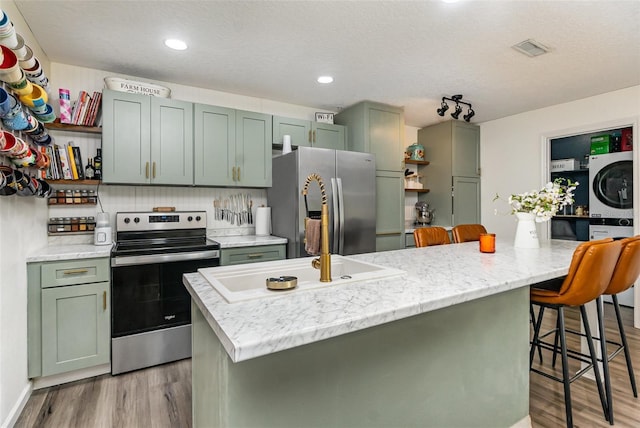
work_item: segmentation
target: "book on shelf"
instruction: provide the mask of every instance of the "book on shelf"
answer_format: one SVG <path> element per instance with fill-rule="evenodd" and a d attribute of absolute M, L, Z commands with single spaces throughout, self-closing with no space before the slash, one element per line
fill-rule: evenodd
<path fill-rule="evenodd" d="M 55 150 L 57 154 L 57 160 L 59 164 L 61 172 L 61 176 L 60 179 L 65 179 L 69 180 L 73 179 L 73 177 L 68 160 L 68 156 L 64 147 L 60 147 L 59 145 L 55 145 Z"/>
<path fill-rule="evenodd" d="M 72 174 L 72 179 L 77 180 L 78 178 L 78 174 L 74 158 L 73 150 L 71 145 L 70 143 L 66 146 L 68 163 Z"/>
<path fill-rule="evenodd" d="M 82 160 L 81 151 L 80 153 L 80 148 L 76 146 L 72 146 L 73 154 L 74 159 L 78 177 L 78 179 L 83 180 L 85 179 L 84 168 L 84 164 Z"/>
<path fill-rule="evenodd" d="M 88 92 L 83 90 L 79 92 L 78 98 L 72 107 L 70 124 L 73 124 L 83 126 L 96 126 L 96 124 L 99 120 L 101 107 L 101 101 L 102 95 L 101 91 L 94 91 L 92 95 Z"/>

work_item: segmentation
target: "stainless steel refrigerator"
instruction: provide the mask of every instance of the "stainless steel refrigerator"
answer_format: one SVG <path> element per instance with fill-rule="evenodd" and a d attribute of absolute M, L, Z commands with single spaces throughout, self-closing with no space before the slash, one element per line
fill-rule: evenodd
<path fill-rule="evenodd" d="M 310 182 L 307 198 L 307 207 L 301 193 L 307 177 L 313 173 L 319 174 L 324 181 L 329 211 L 329 231 L 330 253 L 345 255 L 374 252 L 376 247 L 376 199 L 375 158 L 373 154 L 317 148 L 300 147 L 296 150 L 273 158 L 272 171 L 272 187 L 267 190 L 268 204 L 271 208 L 272 235 L 288 238 L 287 251 L 287 258 L 306 257 L 304 238 L 304 220 L 307 215 L 311 218 L 320 219 L 321 205 L 321 193 L 317 181 Z"/>

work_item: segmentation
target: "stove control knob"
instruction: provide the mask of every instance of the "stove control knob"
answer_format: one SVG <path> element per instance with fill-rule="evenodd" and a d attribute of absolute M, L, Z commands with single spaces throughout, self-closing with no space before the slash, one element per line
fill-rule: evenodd
<path fill-rule="evenodd" d="M 134 221 L 136 224 L 140 222 L 140 218 L 139 217 L 135 217 L 134 220 Z"/>
<path fill-rule="evenodd" d="M 125 224 L 129 224 L 130 222 L 130 218 L 126 217 L 125 219 L 124 217 L 124 222 Z"/>
<path fill-rule="evenodd" d="M 197 222 L 201 221 L 201 217 L 200 216 L 196 216 L 196 218 L 195 218 Z"/>
<path fill-rule="evenodd" d="M 190 222 L 194 219 L 193 218 L 192 216 L 188 216 L 187 220 Z"/>

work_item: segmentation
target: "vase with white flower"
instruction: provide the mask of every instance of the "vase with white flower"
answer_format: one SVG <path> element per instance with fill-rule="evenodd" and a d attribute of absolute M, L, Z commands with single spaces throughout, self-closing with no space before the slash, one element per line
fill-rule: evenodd
<path fill-rule="evenodd" d="M 548 221 L 562 208 L 574 202 L 574 192 L 579 183 L 567 179 L 559 178 L 546 184 L 542 189 L 518 194 L 513 194 L 509 197 L 508 202 L 511 208 L 511 213 L 515 215 L 518 220 L 515 239 L 514 246 L 518 248 L 539 248 L 539 241 L 535 223 Z"/>

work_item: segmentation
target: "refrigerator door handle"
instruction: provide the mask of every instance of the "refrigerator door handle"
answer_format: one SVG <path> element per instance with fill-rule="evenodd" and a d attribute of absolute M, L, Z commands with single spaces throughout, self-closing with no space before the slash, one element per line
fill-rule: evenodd
<path fill-rule="evenodd" d="M 344 251 L 344 202 L 342 182 L 341 178 L 337 178 L 338 192 L 339 217 L 339 241 L 338 254 L 342 254 Z"/>
<path fill-rule="evenodd" d="M 335 178 L 331 178 L 331 184 L 333 199 L 332 198 L 333 216 L 333 234 L 332 232 L 333 240 L 331 253 L 338 254 L 338 249 L 339 241 L 338 243 L 339 223 L 338 198 L 338 192 L 336 180 Z"/>

